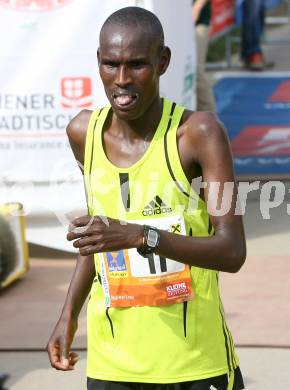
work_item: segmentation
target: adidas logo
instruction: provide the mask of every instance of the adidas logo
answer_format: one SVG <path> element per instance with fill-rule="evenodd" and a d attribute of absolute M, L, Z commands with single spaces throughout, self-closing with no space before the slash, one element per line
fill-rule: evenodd
<path fill-rule="evenodd" d="M 143 210 L 142 212 L 143 216 L 149 216 L 156 215 L 164 213 L 168 213 L 172 212 L 172 208 L 168 207 L 162 200 L 158 195 L 156 196 L 155 196 Z"/>

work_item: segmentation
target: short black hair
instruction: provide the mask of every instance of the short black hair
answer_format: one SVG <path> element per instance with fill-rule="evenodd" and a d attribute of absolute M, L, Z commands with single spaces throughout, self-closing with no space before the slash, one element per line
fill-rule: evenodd
<path fill-rule="evenodd" d="M 133 28 L 142 27 L 147 34 L 151 34 L 154 39 L 157 43 L 159 40 L 160 47 L 163 48 L 164 46 L 164 33 L 163 28 L 160 21 L 157 16 L 153 13 L 143 8 L 131 6 L 120 9 L 116 11 L 107 18 L 102 27 L 100 33 L 100 39 L 103 32 L 106 27 L 114 25 L 114 26 L 131 27 Z"/>

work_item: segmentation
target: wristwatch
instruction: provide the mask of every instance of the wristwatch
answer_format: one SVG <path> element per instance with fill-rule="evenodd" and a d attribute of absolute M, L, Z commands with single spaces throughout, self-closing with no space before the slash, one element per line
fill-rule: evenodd
<path fill-rule="evenodd" d="M 149 254 L 154 253 L 158 247 L 160 239 L 160 233 L 158 229 L 154 227 L 146 225 L 144 225 L 143 236 L 143 243 L 141 247 L 137 249 L 138 253 L 144 257 L 145 257 Z"/>

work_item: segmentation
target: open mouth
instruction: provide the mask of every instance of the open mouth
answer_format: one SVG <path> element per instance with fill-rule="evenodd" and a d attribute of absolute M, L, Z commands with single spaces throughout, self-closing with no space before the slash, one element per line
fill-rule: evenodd
<path fill-rule="evenodd" d="M 113 95 L 113 99 L 116 106 L 120 108 L 129 108 L 135 104 L 138 98 L 138 95 L 136 94 L 120 93 L 122 94 L 114 93 Z"/>

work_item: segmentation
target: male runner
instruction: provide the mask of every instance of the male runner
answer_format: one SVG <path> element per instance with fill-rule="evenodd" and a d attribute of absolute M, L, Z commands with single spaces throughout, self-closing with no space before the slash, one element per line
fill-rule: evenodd
<path fill-rule="evenodd" d="M 98 53 L 99 72 L 111 106 L 93 111 L 84 110 L 71 121 L 67 130 L 73 152 L 83 171 L 87 196 L 89 215 L 74 220 L 67 237 L 80 252 L 62 313 L 47 346 L 51 365 L 58 370 L 72 370 L 78 358 L 70 349 L 77 326 L 78 315 L 90 291 L 88 307 L 88 360 L 87 365 L 88 389 L 136 389 L 164 387 L 195 390 L 212 389 L 227 390 L 244 388 L 231 334 L 226 324 L 218 287 L 218 271 L 237 272 L 245 260 L 245 241 L 241 218 L 235 214 L 236 193 L 230 149 L 225 130 L 213 114 L 188 111 L 159 95 L 159 79 L 170 63 L 170 49 L 165 46 L 162 26 L 154 14 L 139 7 L 129 7 L 117 11 L 108 18 L 101 29 Z M 225 182 L 233 183 L 233 196 L 226 199 L 229 206 L 225 213 L 215 212 L 216 204 L 221 205 L 223 188 Z M 195 187 L 201 175 L 204 191 L 199 195 Z M 221 183 L 215 197 L 211 192 L 211 186 L 218 188 L 214 183 Z"/>

